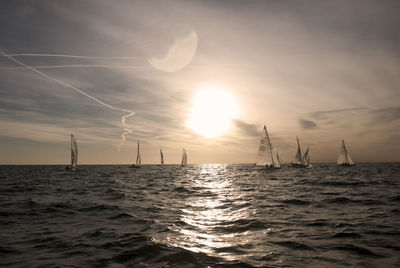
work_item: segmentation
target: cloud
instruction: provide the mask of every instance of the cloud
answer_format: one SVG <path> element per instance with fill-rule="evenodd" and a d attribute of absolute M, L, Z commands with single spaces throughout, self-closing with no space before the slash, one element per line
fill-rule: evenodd
<path fill-rule="evenodd" d="M 234 119 L 233 122 L 238 129 L 244 134 L 247 136 L 252 136 L 252 137 L 260 135 L 260 130 L 258 130 L 256 125 L 248 123 L 240 119 Z"/>
<path fill-rule="evenodd" d="M 387 108 L 379 109 L 371 111 L 371 112 L 374 116 L 376 121 L 377 120 L 383 122 L 392 122 L 400 119 L 400 108 L 396 107 L 391 107 Z"/>
<path fill-rule="evenodd" d="M 367 123 L 378 123 L 382 124 L 389 123 L 396 121 L 400 119 L 400 108 L 396 107 L 388 107 L 375 109 L 371 108 L 362 107 L 358 108 L 351 108 L 331 110 L 327 110 L 311 112 L 310 115 L 313 119 L 320 122 L 329 123 L 337 122 L 342 121 L 353 121 L 354 117 L 357 117 L 357 121 L 359 122 L 363 121 Z"/>
<path fill-rule="evenodd" d="M 316 127 L 317 125 L 314 121 L 303 119 L 299 119 L 299 123 L 303 129 L 311 129 Z"/>
<path fill-rule="evenodd" d="M 348 108 L 340 109 L 326 110 L 316 111 L 311 113 L 311 116 L 316 119 L 324 119 L 328 117 L 332 116 L 336 114 L 346 113 L 353 112 L 365 111 L 369 109 L 364 107 L 360 107 L 358 108 Z"/>

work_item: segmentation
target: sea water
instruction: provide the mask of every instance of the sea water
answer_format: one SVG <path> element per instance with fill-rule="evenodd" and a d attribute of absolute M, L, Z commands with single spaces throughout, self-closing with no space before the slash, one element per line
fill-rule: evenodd
<path fill-rule="evenodd" d="M 146 165 L 134 169 L 127 166 L 79 166 L 76 172 L 66 171 L 64 166 L 0 166 L 0 266 L 9 267 L 232 267 L 400 267 L 400 163 L 363 163 L 353 167 L 341 167 L 331 164 L 317 164 L 309 169 L 285 167 L 279 170 L 268 170 L 248 165 L 190 165 L 186 167 Z"/>

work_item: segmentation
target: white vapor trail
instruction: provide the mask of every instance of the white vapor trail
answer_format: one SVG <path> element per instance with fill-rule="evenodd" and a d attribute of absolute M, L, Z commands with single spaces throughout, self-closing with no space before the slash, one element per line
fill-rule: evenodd
<path fill-rule="evenodd" d="M 135 57 L 124 57 L 96 56 L 89 56 L 77 55 L 57 54 L 49 54 L 29 53 L 21 53 L 19 54 L 7 54 L 8 56 L 13 57 L 25 56 L 36 57 L 55 57 L 74 58 L 93 59 L 139 59 L 141 58 Z"/>
<path fill-rule="evenodd" d="M 110 109 L 127 113 L 127 114 L 121 117 L 121 120 L 124 131 L 121 135 L 121 141 L 119 147 L 119 148 L 126 139 L 126 135 L 133 133 L 131 129 L 127 128 L 125 123 L 126 119 L 134 115 L 135 113 L 129 110 L 128 110 L 111 105 L 101 101 L 98 99 L 69 84 L 66 83 L 47 74 L 40 71 L 35 68 L 23 63 L 12 56 L 10 55 L 17 55 L 15 54 L 11 54 L 9 55 L 0 50 L 0 54 L 16 63 L 29 69 L 38 74 L 56 82 L 66 87 L 70 88 L 79 93 L 93 100 L 101 105 Z"/>
<path fill-rule="evenodd" d="M 148 67 L 144 67 L 129 65 L 115 65 L 95 64 L 81 64 L 77 65 L 42 65 L 30 66 L 36 69 L 46 69 L 67 68 L 94 68 L 121 69 L 126 69 L 130 68 L 137 69 L 145 69 Z M 17 70 L 25 68 L 26 67 L 0 67 L 1 72 L 2 71 Z"/>

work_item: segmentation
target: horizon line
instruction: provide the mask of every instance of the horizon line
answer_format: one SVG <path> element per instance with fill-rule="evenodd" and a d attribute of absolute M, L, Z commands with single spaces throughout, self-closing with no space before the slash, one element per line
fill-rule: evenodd
<path fill-rule="evenodd" d="M 0 166 L 68 166 L 71 164 L 67 163 L 63 163 L 65 164 L 0 164 Z M 255 165 L 255 163 L 189 163 L 191 164 L 187 164 L 187 166 L 194 165 Z M 101 163 L 86 163 L 84 164 L 80 164 L 77 166 L 84 166 L 105 165 L 132 165 L 132 163 L 109 164 Z M 381 163 L 400 163 L 400 161 L 357 161 L 356 164 Z M 310 164 L 338 164 L 335 162 L 314 162 Z M 161 163 L 148 163 L 140 165 L 144 166 L 161 165 L 159 164 Z M 164 164 L 165 166 L 182 165 L 179 163 L 175 163 L 173 164 Z M 285 163 L 282 165 L 291 165 L 291 163 Z"/>

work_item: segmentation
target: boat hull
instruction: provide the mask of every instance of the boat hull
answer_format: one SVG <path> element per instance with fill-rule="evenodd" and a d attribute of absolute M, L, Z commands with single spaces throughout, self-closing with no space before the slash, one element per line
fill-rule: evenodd
<path fill-rule="evenodd" d="M 302 164 L 292 163 L 292 167 L 297 168 L 305 168 L 309 165 Z"/>
<path fill-rule="evenodd" d="M 141 166 L 137 165 L 133 165 L 128 168 L 141 168 Z"/>
<path fill-rule="evenodd" d="M 66 166 L 66 170 L 71 171 L 77 171 L 77 168 L 76 167 Z"/>
<path fill-rule="evenodd" d="M 281 169 L 281 167 L 276 167 L 272 165 L 268 166 L 266 166 L 266 169 Z"/>
<path fill-rule="evenodd" d="M 272 165 L 252 165 L 258 168 L 259 169 L 264 169 L 268 170 L 281 169 L 281 167 L 275 167 Z"/>
<path fill-rule="evenodd" d="M 342 164 L 338 164 L 338 166 L 346 167 L 355 166 L 355 164 L 352 164 L 344 163 Z"/>

